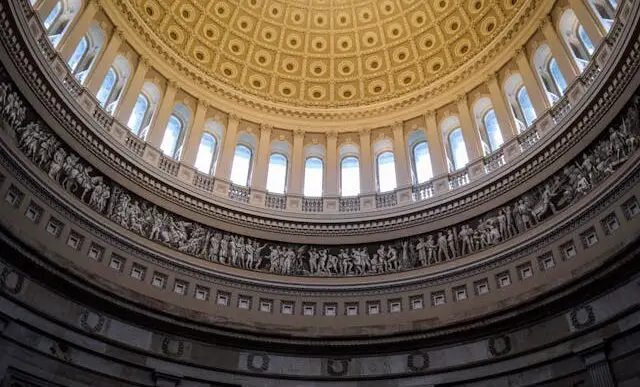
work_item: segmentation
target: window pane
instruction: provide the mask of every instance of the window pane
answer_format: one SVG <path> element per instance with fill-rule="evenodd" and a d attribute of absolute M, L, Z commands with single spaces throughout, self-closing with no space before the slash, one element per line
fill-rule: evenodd
<path fill-rule="evenodd" d="M 578 25 L 578 36 L 582 42 L 583 45 L 589 54 L 589 55 L 593 54 L 595 48 L 592 42 L 586 33 L 586 32 L 582 25 Z"/>
<path fill-rule="evenodd" d="M 43 25 L 45 29 L 45 30 L 50 31 L 49 30 L 60 14 L 62 9 L 62 6 L 61 1 L 58 1 L 45 20 L 44 19 Z"/>
<path fill-rule="evenodd" d="M 549 70 L 552 77 L 561 95 L 563 95 L 567 87 L 567 84 L 559 68 L 555 58 L 552 58 L 549 63 Z"/>
<path fill-rule="evenodd" d="M 248 186 L 248 181 L 250 172 L 252 153 L 251 149 L 246 146 L 242 145 L 237 145 L 232 164 L 231 176 L 230 177 L 231 182 L 235 184 L 244 186 Z"/>
<path fill-rule="evenodd" d="M 287 167 L 287 158 L 283 155 L 278 153 L 274 153 L 270 156 L 267 174 L 267 181 L 266 188 L 268 192 L 284 194 L 286 185 Z"/>
<path fill-rule="evenodd" d="M 211 172 L 212 164 L 215 151 L 216 143 L 215 137 L 207 133 L 202 135 L 199 147 L 197 152 L 195 164 L 195 168 L 200 171 L 207 174 Z"/>
<path fill-rule="evenodd" d="M 483 120 L 489 142 L 490 147 L 492 152 L 500 147 L 503 143 L 503 139 L 499 125 L 494 110 L 490 109 L 484 116 Z"/>
<path fill-rule="evenodd" d="M 83 37 L 78 44 L 73 54 L 69 60 L 68 64 L 72 72 L 74 72 L 88 49 L 88 39 L 85 37 Z"/>
<path fill-rule="evenodd" d="M 139 135 L 140 130 L 146 115 L 149 105 L 148 99 L 142 94 L 140 94 L 137 99 L 135 104 L 131 115 L 128 121 L 128 127 L 137 135 Z"/>
<path fill-rule="evenodd" d="M 323 162 L 320 158 L 312 157 L 307 159 L 305 163 L 304 186 L 304 196 L 309 196 L 318 197 L 322 196 L 323 190 Z"/>
<path fill-rule="evenodd" d="M 524 117 L 527 126 L 529 126 L 536 120 L 537 116 L 533 107 L 527 91 L 525 87 L 521 87 L 517 94 L 517 100 Z"/>
<path fill-rule="evenodd" d="M 176 150 L 178 141 L 181 133 L 183 124 L 175 115 L 171 115 L 168 122 L 163 138 L 162 142 L 160 147 L 163 153 L 168 156 L 175 157 Z"/>
<path fill-rule="evenodd" d="M 413 159 L 415 170 L 415 175 L 416 183 L 420 184 L 432 178 L 433 176 L 432 168 L 429 151 L 427 142 L 422 142 L 414 146 L 413 151 Z"/>
<path fill-rule="evenodd" d="M 377 158 L 377 167 L 378 187 L 380 192 L 384 192 L 391 191 L 395 189 L 397 185 L 396 180 L 396 172 L 395 167 L 394 156 L 392 152 L 385 152 L 380 154 Z"/>
<path fill-rule="evenodd" d="M 113 68 L 109 68 L 108 72 L 104 79 L 102 84 L 96 96 L 97 99 L 103 108 L 108 101 L 108 100 L 116 83 L 117 79 L 117 74 Z"/>
<path fill-rule="evenodd" d="M 356 196 L 360 193 L 359 158 L 352 156 L 343 158 L 341 164 L 341 196 Z"/>
<path fill-rule="evenodd" d="M 468 162 L 468 157 L 464 140 L 461 129 L 457 128 L 449 134 L 449 143 L 453 165 L 453 169 L 456 170 L 464 167 Z"/>

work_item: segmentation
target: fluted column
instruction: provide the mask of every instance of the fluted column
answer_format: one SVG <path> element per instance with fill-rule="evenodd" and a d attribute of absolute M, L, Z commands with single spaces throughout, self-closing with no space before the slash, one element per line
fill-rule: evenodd
<path fill-rule="evenodd" d="M 568 85 L 570 85 L 576 79 L 578 72 L 577 66 L 571 59 L 566 50 L 565 46 L 561 41 L 557 33 L 549 16 L 546 16 L 541 22 L 541 30 L 551 50 L 553 56 L 556 60 L 561 71 Z"/>
<path fill-rule="evenodd" d="M 70 26 L 70 31 L 62 37 L 60 44 L 60 53 L 65 62 L 68 62 L 75 50 L 82 37 L 88 32 L 89 27 L 94 20 L 94 18 L 99 8 L 98 2 L 95 0 L 91 0 L 87 4 L 75 23 Z"/>
<path fill-rule="evenodd" d="M 196 112 L 190 128 L 185 136 L 184 147 L 181 153 L 181 159 L 184 164 L 193 168 L 196 160 L 200 142 L 204 129 L 206 114 L 208 107 L 208 102 L 200 100 L 197 105 Z"/>
<path fill-rule="evenodd" d="M 226 180 L 230 180 L 231 171 L 237 140 L 237 131 L 240 121 L 239 117 L 233 113 L 228 116 L 227 126 L 224 133 L 224 139 L 215 174 L 216 178 Z"/>
<path fill-rule="evenodd" d="M 271 147 L 271 135 L 272 129 L 271 125 L 261 124 L 260 127 L 260 135 L 256 159 L 256 167 L 254 170 L 252 181 L 252 188 L 264 191 L 266 190 L 266 186 L 268 170 L 268 166 Z"/>
<path fill-rule="evenodd" d="M 304 182 L 304 166 L 305 162 L 304 157 L 304 131 L 300 129 L 294 131 L 292 159 L 291 178 L 288 182 L 288 193 L 296 195 L 302 195 Z"/>
<path fill-rule="evenodd" d="M 360 157 L 359 161 L 360 171 L 360 190 L 361 194 L 368 194 L 375 191 L 374 185 L 373 168 L 371 141 L 371 133 L 369 129 L 363 129 L 359 132 L 360 142 Z"/>
<path fill-rule="evenodd" d="M 601 28 L 600 24 L 594 17 L 583 0 L 569 0 L 569 4 L 575 13 L 578 19 L 584 28 L 589 38 L 596 47 L 599 46 L 603 39 L 605 31 Z"/>
<path fill-rule="evenodd" d="M 392 130 L 393 130 L 394 160 L 396 172 L 397 186 L 400 187 L 405 187 L 411 185 L 410 170 L 409 168 L 407 154 L 403 123 L 399 122 L 394 124 Z"/>
<path fill-rule="evenodd" d="M 116 29 L 112 35 L 105 49 L 98 60 L 87 82 L 87 89 L 95 96 L 99 90 L 110 67 L 113 63 L 117 55 L 121 45 L 124 40 L 123 31 Z"/>
<path fill-rule="evenodd" d="M 443 137 L 437 123 L 436 115 L 434 111 L 429 111 L 425 116 L 426 130 L 426 134 L 433 175 L 436 177 L 447 174 L 446 159 L 444 150 Z"/>
<path fill-rule="evenodd" d="M 477 130 L 475 128 L 471 115 L 466 95 L 460 95 L 457 100 L 457 106 L 460 119 L 461 128 L 466 146 L 469 163 L 483 156 L 482 147 L 482 141 Z"/>
<path fill-rule="evenodd" d="M 177 85 L 175 81 L 168 81 L 163 98 L 153 121 L 150 125 L 150 131 L 147 137 L 147 142 L 157 148 L 161 145 L 168 121 L 173 109 L 175 98 L 177 91 Z"/>
<path fill-rule="evenodd" d="M 339 194 L 340 183 L 339 180 L 338 164 L 337 143 L 337 131 L 331 131 L 327 133 L 327 143 L 326 166 L 326 191 L 328 196 L 335 196 Z"/>
<path fill-rule="evenodd" d="M 149 68 L 149 61 L 147 57 L 141 57 L 138 62 L 138 64 L 133 75 L 126 88 L 120 102 L 116 108 L 114 115 L 119 121 L 125 125 L 127 124 L 135 104 L 144 84 L 146 75 Z"/>
<path fill-rule="evenodd" d="M 497 74 L 493 73 L 487 79 L 487 86 L 489 90 L 491 101 L 498 120 L 502 135 L 505 142 L 517 135 L 517 130 L 515 124 L 504 97 L 505 96 L 498 82 Z"/>
<path fill-rule="evenodd" d="M 547 109 L 549 104 L 548 100 L 543 93 L 543 89 L 542 89 L 538 79 L 532 69 L 524 48 L 519 48 L 516 52 L 516 62 L 521 76 L 534 109 L 538 117 L 542 115 Z"/>

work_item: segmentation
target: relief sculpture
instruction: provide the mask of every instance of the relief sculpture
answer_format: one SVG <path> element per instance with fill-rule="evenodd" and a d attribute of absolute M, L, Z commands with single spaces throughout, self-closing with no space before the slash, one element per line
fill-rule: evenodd
<path fill-rule="evenodd" d="M 512 202 L 463 224 L 402 240 L 359 246 L 314 246 L 277 243 L 229 233 L 184 219 L 128 192 L 123 188 L 94 170 L 69 148 L 40 120 L 24 123 L 26 111 L 23 101 L 10 84 L 0 84 L 0 111 L 3 123 L 15 132 L 17 147 L 55 183 L 71 193 L 94 210 L 122 227 L 153 241 L 170 247 L 180 252 L 219 264 L 283 275 L 312 276 L 357 276 L 385 274 L 434 265 L 476 253 L 525 232 L 578 200 L 609 176 L 637 150 L 640 139 L 638 135 L 640 97 L 634 97 L 622 117 L 585 151 L 553 176 Z"/>

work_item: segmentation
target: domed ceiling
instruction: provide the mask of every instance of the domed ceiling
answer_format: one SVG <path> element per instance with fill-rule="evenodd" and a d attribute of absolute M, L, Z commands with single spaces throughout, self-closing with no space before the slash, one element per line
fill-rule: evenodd
<path fill-rule="evenodd" d="M 118 7 L 121 11 L 137 13 L 137 18 L 181 60 L 186 60 L 216 82 L 231 86 L 235 91 L 265 101 L 282 103 L 290 106 L 328 108 L 359 106 L 395 99 L 424 88 L 472 60 L 510 26 L 526 6 L 531 6 L 532 0 L 181 0 L 121 0 L 120 3 L 130 3 L 133 9 Z"/>

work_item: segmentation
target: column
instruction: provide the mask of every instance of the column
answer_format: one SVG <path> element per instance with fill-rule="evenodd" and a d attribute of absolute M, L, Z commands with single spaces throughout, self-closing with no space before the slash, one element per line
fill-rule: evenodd
<path fill-rule="evenodd" d="M 410 186 L 411 182 L 410 169 L 408 163 L 406 144 L 404 133 L 404 127 L 402 122 L 394 124 L 392 128 L 393 132 L 394 155 L 397 183 L 398 188 Z"/>
<path fill-rule="evenodd" d="M 303 195 L 304 175 L 304 166 L 305 162 L 304 157 L 304 130 L 298 129 L 294 131 L 293 143 L 291 177 L 288 182 L 288 193 L 295 195 Z"/>
<path fill-rule="evenodd" d="M 470 163 L 483 156 L 481 139 L 478 132 L 475 128 L 470 112 L 466 95 L 460 95 L 457 100 L 457 104 L 461 127 L 467 150 L 468 157 Z"/>
<path fill-rule="evenodd" d="M 173 106 L 175 101 L 175 97 L 177 92 L 177 86 L 176 82 L 170 80 L 167 84 L 163 98 L 153 121 L 150 125 L 150 131 L 146 138 L 148 143 L 154 147 L 159 148 L 163 138 L 169 118 L 173 110 Z"/>
<path fill-rule="evenodd" d="M 254 188 L 262 191 L 266 191 L 266 184 L 268 175 L 268 166 L 271 148 L 271 139 L 272 125 L 262 124 L 260 126 L 260 135 L 257 152 L 255 165 L 260 167 L 254 169 L 252 181 L 252 188 Z"/>
<path fill-rule="evenodd" d="M 97 1 L 93 0 L 88 2 L 76 22 L 68 28 L 71 29 L 62 38 L 60 45 L 60 53 L 65 63 L 69 60 L 81 39 L 87 32 L 99 8 Z"/>
<path fill-rule="evenodd" d="M 370 194 L 375 192 L 374 184 L 375 184 L 373 173 L 373 167 L 371 143 L 371 133 L 369 129 L 363 129 L 359 131 L 360 143 L 360 158 L 359 156 L 361 194 Z"/>
<path fill-rule="evenodd" d="M 87 89 L 94 95 L 96 95 L 103 82 L 104 79 L 110 67 L 113 63 L 118 53 L 119 48 L 124 40 L 123 31 L 116 29 L 112 35 L 106 47 L 89 77 L 87 84 Z"/>
<path fill-rule="evenodd" d="M 447 174 L 448 170 L 444 149 L 443 138 L 441 131 L 438 127 L 435 111 L 430 111 L 425 115 L 426 133 L 433 174 L 436 177 Z"/>
<path fill-rule="evenodd" d="M 135 104 L 144 84 L 146 75 L 149 68 L 149 61 L 147 57 L 141 57 L 138 62 L 136 69 L 122 97 L 120 102 L 116 108 L 114 115 L 116 119 L 125 125 L 127 124 Z"/>
<path fill-rule="evenodd" d="M 488 76 L 487 83 L 493 107 L 497 117 L 504 141 L 506 142 L 518 134 L 517 131 L 514 120 L 505 100 L 504 94 L 498 82 L 497 74 L 493 73 Z"/>
<path fill-rule="evenodd" d="M 557 34 L 550 17 L 547 15 L 541 22 L 541 30 L 551 50 L 553 56 L 556 60 L 561 71 L 568 85 L 571 85 L 575 80 L 578 74 L 577 67 L 568 54 L 564 45 Z"/>
<path fill-rule="evenodd" d="M 326 188 L 327 196 L 339 196 L 340 188 L 339 176 L 340 176 L 338 163 L 337 144 L 337 132 L 332 130 L 327 135 L 326 174 Z"/>
<path fill-rule="evenodd" d="M 519 48 L 516 52 L 516 62 L 528 94 L 537 116 L 541 116 L 547 109 L 549 105 L 548 99 L 545 96 L 538 79 L 540 79 L 534 74 L 524 48 Z"/>
<path fill-rule="evenodd" d="M 57 0 L 39 0 L 34 6 L 34 8 L 39 16 L 41 21 L 44 21 L 49 15 L 53 9 L 57 2 Z"/>
<path fill-rule="evenodd" d="M 202 134 L 203 134 L 206 115 L 208 107 L 208 102 L 200 100 L 197 105 L 196 112 L 190 128 L 187 134 L 186 134 L 182 152 L 181 153 L 181 159 L 184 164 L 190 167 L 194 166 Z"/>
<path fill-rule="evenodd" d="M 569 0 L 569 4 L 575 13 L 578 19 L 584 28 L 588 36 L 592 42 L 596 47 L 600 45 L 602 41 L 604 36 L 604 31 L 601 29 L 600 25 L 589 10 L 584 2 L 586 0 Z"/>
<path fill-rule="evenodd" d="M 215 173 L 216 178 L 228 181 L 230 179 L 231 169 L 237 141 L 237 131 L 240 120 L 238 116 L 234 114 L 230 114 L 228 117 L 227 126 L 225 129 L 223 145 L 221 149 L 221 152 L 218 158 L 218 162 Z"/>

